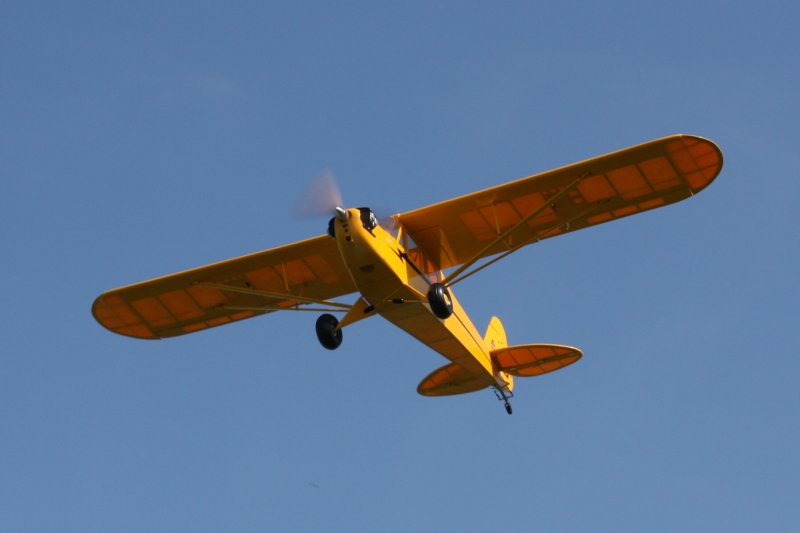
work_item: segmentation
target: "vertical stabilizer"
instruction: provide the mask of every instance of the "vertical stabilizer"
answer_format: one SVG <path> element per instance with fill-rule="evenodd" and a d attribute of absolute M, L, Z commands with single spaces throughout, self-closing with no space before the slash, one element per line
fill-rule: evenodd
<path fill-rule="evenodd" d="M 508 346 L 505 330 L 500 320 L 496 317 L 492 317 L 486 332 L 484 339 L 485 344 L 492 350 L 503 348 Z"/>
<path fill-rule="evenodd" d="M 507 348 L 508 346 L 505 330 L 500 320 L 496 317 L 492 317 L 484 337 L 484 341 L 490 351 L 498 350 Z M 496 388 L 503 394 L 503 398 L 506 402 L 506 407 L 509 413 L 511 408 L 507 401 L 506 394 L 510 395 L 513 389 L 513 377 L 505 372 L 496 368 L 496 364 L 493 358 L 493 368 L 497 382 Z"/>

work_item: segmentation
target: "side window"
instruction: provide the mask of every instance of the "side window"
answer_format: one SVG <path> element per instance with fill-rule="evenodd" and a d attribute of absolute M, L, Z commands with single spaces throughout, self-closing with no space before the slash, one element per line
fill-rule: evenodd
<path fill-rule="evenodd" d="M 426 274 L 428 278 L 431 283 L 436 283 L 441 281 L 440 271 L 436 270 L 435 265 L 431 261 L 427 260 L 425 262 L 426 268 L 422 271 L 427 273 Z"/>
<path fill-rule="evenodd" d="M 409 258 L 420 270 L 424 272 L 424 263 L 421 251 L 410 235 L 404 231 L 403 234 L 403 245 Z"/>
<path fill-rule="evenodd" d="M 434 264 L 420 249 L 409 234 L 404 230 L 402 233 L 402 243 L 410 260 L 414 263 L 418 270 L 424 274 L 428 281 L 426 282 L 413 268 L 414 272 L 409 272 L 409 283 L 415 288 L 423 293 L 427 292 L 428 283 L 433 283 L 440 282 L 443 277 Z"/>

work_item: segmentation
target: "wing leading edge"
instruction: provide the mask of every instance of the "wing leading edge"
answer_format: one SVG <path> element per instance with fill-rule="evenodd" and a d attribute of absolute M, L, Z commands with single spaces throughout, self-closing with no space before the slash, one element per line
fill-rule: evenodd
<path fill-rule="evenodd" d="M 547 204 L 569 185 L 582 178 L 575 188 L 557 202 L 550 205 L 507 239 L 494 245 L 480 257 L 487 257 L 544 239 L 674 203 L 694 195 L 709 185 L 720 172 L 723 163 L 721 150 L 711 141 L 692 135 L 674 135 L 646 143 L 402 214 L 397 217 L 415 241 L 441 269 L 458 266 L 473 258 L 495 239 Z"/>
<path fill-rule="evenodd" d="M 356 288 L 334 241 L 326 235 L 284 246 L 205 266 L 109 291 L 98 297 L 92 307 L 92 313 L 97 321 L 112 332 L 141 339 L 157 339 L 181 335 L 305 304 L 299 301 L 266 297 L 262 295 L 222 290 L 205 285 L 224 285 L 249 290 L 292 295 L 319 300 L 326 300 L 355 292 Z"/>

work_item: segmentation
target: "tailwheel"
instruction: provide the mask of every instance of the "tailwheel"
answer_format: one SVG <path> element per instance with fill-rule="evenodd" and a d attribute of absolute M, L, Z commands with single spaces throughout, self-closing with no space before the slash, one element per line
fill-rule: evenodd
<path fill-rule="evenodd" d="M 495 387 L 494 392 L 497 399 L 504 402 L 505 409 L 510 416 L 513 411 L 509 399 L 509 398 L 514 396 L 509 390 L 508 392 L 502 389 Z"/>
<path fill-rule="evenodd" d="M 433 313 L 436 317 L 444 320 L 450 317 L 453 312 L 453 303 L 448 288 L 444 285 L 440 283 L 433 283 L 429 288 L 427 295 L 429 304 Z"/>
<path fill-rule="evenodd" d="M 330 314 L 323 314 L 316 320 L 316 334 L 321 345 L 328 350 L 334 350 L 341 345 L 343 337 L 341 329 L 336 329 L 339 323 L 336 317 Z"/>

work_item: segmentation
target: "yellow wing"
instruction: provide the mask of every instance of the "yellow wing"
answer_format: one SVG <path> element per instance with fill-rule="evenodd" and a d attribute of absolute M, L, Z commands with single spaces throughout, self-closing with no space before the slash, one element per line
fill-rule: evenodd
<path fill-rule="evenodd" d="M 304 304 L 298 300 L 289 300 L 250 293 L 221 290 L 207 285 L 224 285 L 249 290 L 293 295 L 299 298 L 325 300 L 355 292 L 356 288 L 333 239 L 325 235 L 319 237 L 229 260 L 109 291 L 98 297 L 93 304 L 92 313 L 99 323 L 115 333 L 143 339 L 156 339 L 181 335 L 282 309 Z"/>
<path fill-rule="evenodd" d="M 399 219 L 415 241 L 441 269 L 458 266 L 472 259 L 494 240 L 540 208 L 550 203 L 544 210 L 512 235 L 483 252 L 480 257 L 487 257 L 547 238 L 638 213 L 682 200 L 704 189 L 720 172 L 722 165 L 722 152 L 713 142 L 696 136 L 674 135 L 447 201 L 399 215 Z M 551 201 L 557 194 L 583 176 L 577 186 L 556 202 Z"/>

